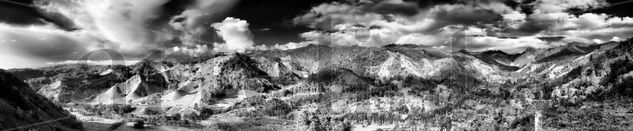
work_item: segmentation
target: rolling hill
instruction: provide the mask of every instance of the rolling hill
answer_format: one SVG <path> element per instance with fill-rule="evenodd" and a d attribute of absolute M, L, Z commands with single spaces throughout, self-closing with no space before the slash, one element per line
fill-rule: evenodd
<path fill-rule="evenodd" d="M 412 45 L 389 45 L 382 47 L 361 47 L 357 46 L 335 47 L 320 45 L 312 45 L 290 50 L 258 50 L 245 53 L 222 53 L 191 57 L 180 55 L 176 58 L 171 56 L 163 61 L 145 61 L 129 66 L 109 66 L 63 65 L 38 69 L 17 69 L 11 71 L 34 87 L 41 94 L 52 100 L 68 105 L 77 104 L 93 109 L 107 105 L 130 105 L 135 115 L 115 114 L 105 116 L 129 119 L 143 119 L 157 124 L 192 123 L 213 129 L 232 127 L 242 129 L 318 129 L 383 127 L 387 129 L 413 130 L 418 129 L 437 129 L 494 130 L 532 130 L 535 124 L 541 124 L 547 129 L 633 129 L 623 124 L 613 127 L 612 121 L 629 112 L 616 112 L 631 107 L 623 104 L 633 92 L 629 85 L 633 82 L 632 44 L 628 41 L 591 45 L 571 44 L 547 49 L 528 48 L 518 54 L 509 54 L 502 51 L 469 52 L 463 51 L 453 52 Z M 559 119 L 558 115 L 589 120 L 601 126 L 595 127 L 571 124 Z M 599 109 L 596 103 L 607 106 L 600 109 L 615 110 L 616 114 L 602 114 L 605 120 L 580 115 Z M 178 122 L 154 121 L 154 119 L 167 119 Z M 170 117 L 177 114 L 183 119 L 174 120 Z M 535 123 L 533 119 L 541 119 L 543 123 Z M 550 104 L 537 108 L 544 101 Z M 536 118 L 536 114 L 542 114 L 542 117 Z"/>

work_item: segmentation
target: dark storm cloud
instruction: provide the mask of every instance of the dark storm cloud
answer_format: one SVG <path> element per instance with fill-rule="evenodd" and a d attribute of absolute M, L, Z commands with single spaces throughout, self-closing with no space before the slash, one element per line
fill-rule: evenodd
<path fill-rule="evenodd" d="M 466 25 L 472 25 L 477 26 L 485 24 L 491 24 L 502 20 L 501 14 L 490 9 L 480 8 L 464 5 L 444 5 L 436 8 L 434 15 L 435 15 L 434 19 L 438 21 L 428 30 L 434 30 L 438 29 L 447 25 L 455 24 Z"/>
<path fill-rule="evenodd" d="M 161 10 L 163 10 L 159 13 L 161 13 L 153 22 L 152 20 L 152 25 L 164 26 L 162 25 L 166 23 L 167 23 L 173 19 L 171 18 L 179 14 L 185 10 L 186 8 L 192 4 L 194 4 L 195 0 L 172 0 L 170 1 L 169 1 L 160 6 Z"/>
<path fill-rule="evenodd" d="M 234 8 L 241 0 L 196 0 L 190 4 L 179 14 L 173 17 L 170 23 L 171 27 L 173 28 L 181 34 L 180 38 L 185 46 L 193 46 L 199 44 L 205 44 L 210 45 L 210 42 L 205 42 L 209 39 L 202 39 L 208 36 L 213 35 L 213 30 L 210 25 L 223 19 L 227 16 L 226 14 Z"/>
<path fill-rule="evenodd" d="M 43 12 L 34 7 L 30 6 L 35 2 L 31 0 L 9 0 L 9 2 L 0 2 L 0 18 L 0 23 L 7 23 L 17 25 L 33 25 L 31 24 L 43 25 L 51 23 L 57 26 L 62 29 L 67 30 L 72 30 L 76 29 L 70 20 L 62 15 L 55 13 L 49 13 Z"/>
<path fill-rule="evenodd" d="M 336 0 L 243 0 L 235 6 L 235 9 L 231 11 L 226 15 L 248 21 L 250 25 L 249 27 L 253 30 L 254 40 L 257 44 L 273 45 L 274 44 L 284 44 L 290 42 L 300 41 L 298 34 L 311 30 L 302 26 L 296 26 L 292 23 L 292 19 L 296 16 L 304 13 L 312 7 L 322 3 L 330 2 Z M 256 30 L 258 29 L 269 29 L 267 30 Z"/>
<path fill-rule="evenodd" d="M 531 15 L 531 16 L 527 18 L 525 23 L 521 25 L 518 29 L 518 31 L 522 32 L 525 34 L 534 34 L 539 32 L 545 30 L 549 29 L 555 26 L 556 26 L 557 23 L 559 23 L 559 19 L 541 19 L 534 15 Z"/>
<path fill-rule="evenodd" d="M 575 14 L 590 13 L 604 13 L 620 17 L 633 17 L 633 13 L 631 10 L 631 6 L 633 3 L 633 1 L 627 0 L 606 0 L 606 2 L 613 4 L 618 4 L 616 5 L 609 5 L 608 7 L 602 8 L 594 9 L 587 11 L 583 11 L 581 10 L 576 12 L 572 12 Z"/>
<path fill-rule="evenodd" d="M 2 12 L 0 15 L 0 21 L 3 22 L 7 23 L 24 25 L 33 24 L 44 24 L 43 16 L 34 8 L 25 6 L 16 6 L 16 4 L 21 4 L 28 5 L 32 4 L 32 1 L 23 1 L 11 0 L 16 3 L 0 2 L 0 12 Z"/>

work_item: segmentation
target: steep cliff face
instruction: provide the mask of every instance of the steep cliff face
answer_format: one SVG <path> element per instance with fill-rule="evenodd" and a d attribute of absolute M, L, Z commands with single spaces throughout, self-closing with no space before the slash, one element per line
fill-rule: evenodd
<path fill-rule="evenodd" d="M 82 124 L 77 121 L 75 117 L 71 115 L 60 107 L 55 105 L 50 101 L 34 92 L 26 83 L 4 70 L 0 70 L 0 95 L 0 130 L 31 130 L 29 129 L 38 130 L 82 130 Z"/>
<path fill-rule="evenodd" d="M 100 94 L 94 98 L 93 103 L 110 104 L 130 104 L 142 98 L 150 95 L 155 93 L 159 93 L 165 90 L 166 88 L 153 86 L 147 83 L 147 80 L 143 79 L 140 75 L 136 75 L 124 82 L 116 84 L 106 91 Z"/>
<path fill-rule="evenodd" d="M 308 72 L 303 70 L 293 62 L 286 58 L 274 58 L 258 57 L 254 57 L 257 63 L 257 67 L 261 70 L 267 73 L 268 77 L 269 75 L 273 81 L 280 84 L 287 85 L 293 84 L 304 78 L 301 76 L 306 76 Z"/>
<path fill-rule="evenodd" d="M 57 81 L 50 84 L 44 86 L 40 88 L 37 92 L 37 93 L 42 95 L 47 98 L 53 101 L 60 101 L 61 99 L 62 94 L 64 93 L 63 90 L 65 88 L 62 81 Z"/>

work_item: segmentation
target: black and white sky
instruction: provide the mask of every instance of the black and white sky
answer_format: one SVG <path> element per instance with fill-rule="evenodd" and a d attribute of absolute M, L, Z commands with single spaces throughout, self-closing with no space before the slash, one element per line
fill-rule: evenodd
<path fill-rule="evenodd" d="M 463 48 L 469 51 L 502 50 L 513 54 L 525 48 L 546 48 L 574 43 L 596 44 L 627 39 L 633 36 L 633 12 L 629 11 L 633 4 L 633 0 L 0 0 L 0 68 L 38 67 L 44 64 L 75 60 L 89 52 L 102 49 L 110 49 L 120 52 L 129 59 L 140 59 L 154 52 L 195 54 L 212 51 L 225 52 L 265 49 L 289 49 L 301 47 L 310 44 L 319 44 L 333 46 L 357 46 L 376 47 L 391 44 L 413 44 L 436 48 Z M 453 42 L 455 37 L 464 38 Z"/>

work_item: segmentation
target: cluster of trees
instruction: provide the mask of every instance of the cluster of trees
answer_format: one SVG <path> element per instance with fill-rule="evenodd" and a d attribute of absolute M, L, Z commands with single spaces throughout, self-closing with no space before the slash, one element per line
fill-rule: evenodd
<path fill-rule="evenodd" d="M 287 89 L 291 92 L 296 93 L 309 93 L 320 92 L 324 92 L 328 91 L 328 87 L 327 89 L 324 84 L 316 83 L 307 83 L 300 86 L 296 86 L 290 89 Z"/>
<path fill-rule="evenodd" d="M 258 62 L 250 58 L 249 56 L 237 53 L 236 52 L 235 56 L 224 62 L 222 68 L 221 67 L 222 72 L 228 72 L 241 70 L 245 73 L 244 75 L 249 78 L 256 77 L 268 77 L 268 74 L 257 67 Z"/>
<path fill-rule="evenodd" d="M 135 110 L 135 108 L 129 105 L 123 104 L 119 104 L 107 105 L 101 104 L 93 105 L 85 104 L 81 107 L 87 111 L 95 113 L 100 116 L 105 117 L 112 117 L 112 115 L 124 115 L 131 112 Z"/>
<path fill-rule="evenodd" d="M 587 99 L 599 98 L 607 89 L 601 85 L 595 80 L 590 77 L 581 77 L 576 79 L 575 79 L 566 84 L 556 87 L 551 94 L 553 99 L 558 101 L 562 104 L 576 104 L 583 101 Z"/>
<path fill-rule="evenodd" d="M 208 85 L 203 85 L 204 93 L 211 97 L 207 97 L 202 99 L 210 98 L 211 99 L 216 98 L 220 98 L 229 96 L 233 96 L 237 95 L 237 91 L 244 90 L 250 90 L 262 93 L 265 92 L 270 92 L 270 91 L 279 89 L 281 88 L 272 83 L 268 79 L 260 78 L 246 78 L 238 76 L 232 76 L 236 74 L 232 74 L 230 75 L 225 75 L 217 77 L 203 81 Z"/>
<path fill-rule="evenodd" d="M 313 112 L 304 110 L 304 111 L 299 112 L 299 114 L 295 118 L 298 125 L 298 127 L 302 127 L 306 130 L 311 131 L 351 131 L 353 127 L 349 121 L 344 118 L 346 117 L 335 117 L 331 116 L 331 114 L 326 111 L 321 110 L 317 110 Z"/>
<path fill-rule="evenodd" d="M 222 122 L 218 123 L 217 122 L 216 126 L 219 130 L 226 131 L 237 131 L 239 128 L 232 125 L 233 124 Z"/>
<path fill-rule="evenodd" d="M 285 116 L 292 111 L 293 107 L 285 101 L 275 98 L 267 99 L 267 97 L 262 95 L 263 96 L 255 96 L 247 98 L 233 106 L 232 109 L 237 109 L 237 112 L 236 112 L 238 116 L 249 117 L 255 117 L 263 115 L 272 116 Z M 257 110 L 252 111 L 242 110 L 238 110 L 240 109 L 249 108 L 253 107 L 257 109 Z"/>
<path fill-rule="evenodd" d="M 143 112 L 145 115 L 160 115 L 161 113 L 162 112 L 158 111 L 148 108 L 145 108 Z"/>
<path fill-rule="evenodd" d="M 209 97 L 203 98 L 204 101 L 213 101 L 209 99 L 211 99 L 224 97 L 228 96 L 232 96 L 236 95 L 238 90 L 251 90 L 259 92 L 271 92 L 269 91 L 280 89 L 280 88 L 277 84 L 272 82 L 271 77 L 265 72 L 261 70 L 257 67 L 257 61 L 253 60 L 249 56 L 236 53 L 236 55 L 225 61 L 220 63 L 220 72 L 218 76 L 212 75 L 205 76 L 202 80 L 204 84 L 202 87 L 205 92 L 205 96 L 213 96 Z M 208 70 L 213 70 L 209 68 Z"/>
<path fill-rule="evenodd" d="M 344 114 L 344 119 L 356 124 L 362 124 L 367 125 L 372 124 L 383 125 L 392 124 L 400 122 L 404 122 L 404 119 L 401 119 L 400 115 L 394 112 L 379 113 L 373 112 L 374 113 L 361 112 L 358 112 L 354 113 Z"/>
<path fill-rule="evenodd" d="M 319 94 L 304 95 L 300 97 L 296 97 L 296 96 L 291 99 L 288 99 L 288 103 L 294 107 L 298 107 L 302 105 L 306 105 L 308 104 L 325 102 L 329 101 L 331 97 L 330 96 L 330 95 L 334 95 L 336 94 L 326 93 L 317 93 Z"/>
<path fill-rule="evenodd" d="M 263 103 L 261 112 L 262 111 L 265 114 L 271 116 L 282 116 L 287 114 L 292 111 L 290 110 L 292 109 L 291 106 L 284 101 L 276 98 L 272 98 L 272 99 L 267 100 Z"/>
<path fill-rule="evenodd" d="M 156 125 L 173 126 L 200 129 L 205 127 L 195 122 L 198 120 L 193 120 L 190 118 L 188 118 L 179 114 L 174 114 L 176 115 L 168 115 L 148 116 L 144 116 L 142 117 L 138 116 L 134 116 L 134 115 L 126 117 L 128 122 L 140 123 L 150 125 Z"/>
<path fill-rule="evenodd" d="M 389 97 L 400 96 L 404 95 L 396 90 L 398 90 L 397 87 L 393 86 L 386 86 L 382 87 L 372 87 L 366 90 L 367 91 L 363 91 L 353 92 L 356 94 L 354 98 L 350 98 L 354 101 L 359 101 L 366 100 L 373 97 Z"/>
<path fill-rule="evenodd" d="M 259 105 L 265 102 L 268 97 L 264 95 L 255 95 L 257 96 L 248 97 L 237 103 L 231 108 L 235 108 L 233 109 L 243 108 L 254 107 Z"/>
<path fill-rule="evenodd" d="M 201 113 L 197 114 L 195 114 L 195 113 L 183 115 L 183 118 L 191 120 L 196 121 L 204 120 L 208 118 L 212 115 L 224 112 L 226 111 L 217 110 L 211 109 L 213 108 L 202 108 L 200 109 L 195 109 L 197 110 Z"/>

